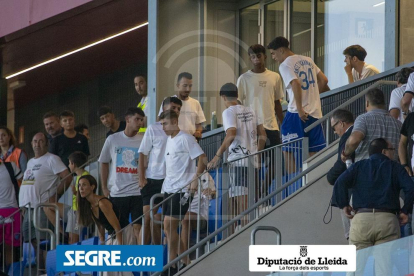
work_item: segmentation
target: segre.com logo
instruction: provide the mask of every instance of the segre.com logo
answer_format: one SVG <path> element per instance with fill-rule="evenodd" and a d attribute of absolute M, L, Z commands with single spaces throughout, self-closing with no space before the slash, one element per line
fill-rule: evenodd
<path fill-rule="evenodd" d="M 58 245 L 56 252 L 56 269 L 59 271 L 162 271 L 163 265 L 163 251 L 162 246 L 112 245 L 111 246 L 95 245 Z"/>

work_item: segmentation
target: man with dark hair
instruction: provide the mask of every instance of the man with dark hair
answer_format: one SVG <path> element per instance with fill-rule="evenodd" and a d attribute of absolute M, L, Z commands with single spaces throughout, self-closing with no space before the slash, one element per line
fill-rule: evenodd
<path fill-rule="evenodd" d="M 79 124 L 75 127 L 75 131 L 80 134 L 84 135 L 88 140 L 90 139 L 88 126 L 82 123 L 83 124 Z"/>
<path fill-rule="evenodd" d="M 192 135 L 197 139 L 201 139 L 202 135 L 202 123 L 206 121 L 200 102 L 189 96 L 191 92 L 192 88 L 192 75 L 187 72 L 183 72 L 179 74 L 176 85 L 177 91 L 176 97 L 178 97 L 182 102 L 181 115 L 179 118 L 179 126 L 180 130 L 184 131 Z M 158 116 L 162 113 L 162 105 L 161 107 Z"/>
<path fill-rule="evenodd" d="M 360 45 L 352 45 L 343 50 L 343 54 L 345 57 L 344 63 L 345 61 L 346 65 L 344 68 L 348 78 L 348 82 L 351 83 L 370 77 L 379 73 L 379 70 L 372 65 L 370 65 L 364 62 L 365 58 L 367 54 L 366 50 Z"/>
<path fill-rule="evenodd" d="M 391 93 L 391 95 L 389 107 L 389 111 L 390 115 L 396 119 L 400 120 L 403 124 L 404 120 L 404 117 L 402 111 L 402 107 L 401 102 L 403 98 L 405 90 L 406 90 L 408 79 L 410 75 L 414 70 L 411 68 L 407 67 L 400 70 L 396 75 L 397 85 L 398 87 L 394 89 Z M 409 107 L 409 112 L 411 112 L 414 108 L 414 102 L 411 102 L 410 106 Z"/>
<path fill-rule="evenodd" d="M 148 127 L 139 148 L 139 181 L 143 202 L 143 209 L 145 222 L 144 225 L 144 244 L 151 244 L 151 236 L 152 238 L 153 244 L 161 244 L 161 233 L 159 225 L 155 224 L 151 226 L 150 216 L 149 212 L 150 208 L 150 201 L 152 196 L 161 192 L 162 187 L 165 177 L 165 150 L 168 136 L 165 133 L 160 122 L 156 122 Z M 176 97 L 168 97 L 163 102 L 163 111 L 171 110 L 179 114 L 181 109 L 182 104 L 181 100 Z M 162 218 L 157 214 L 158 208 L 152 210 L 158 221 Z M 156 204 L 160 203 L 162 199 L 158 198 L 153 202 Z M 140 235 L 140 241 L 142 236 L 142 229 Z"/>
<path fill-rule="evenodd" d="M 401 100 L 402 111 L 404 116 L 407 116 L 410 110 L 409 109 L 409 108 L 413 101 L 414 95 L 414 72 L 412 73 L 411 73 L 408 79 L 407 84 L 402 101 Z"/>
<path fill-rule="evenodd" d="M 134 79 L 134 83 L 135 89 L 137 93 L 141 98 L 139 103 L 138 103 L 137 107 L 142 109 L 146 114 L 147 112 L 147 101 L 148 99 L 147 94 L 148 96 L 147 89 L 147 84 L 146 77 L 143 75 L 137 75 Z M 140 132 L 144 132 L 146 131 L 147 121 L 147 117 L 145 117 L 144 120 L 144 127 L 140 128 Z"/>
<path fill-rule="evenodd" d="M 102 106 L 98 111 L 98 116 L 100 120 L 105 127 L 109 128 L 109 130 L 106 135 L 106 137 L 107 137 L 115 133 L 125 130 L 126 125 L 126 121 L 119 121 L 116 119 L 114 114 L 111 108 L 107 106 Z"/>
<path fill-rule="evenodd" d="M 59 135 L 63 134 L 63 129 L 60 124 L 59 120 L 59 116 L 56 113 L 52 112 L 47 112 L 43 117 L 43 121 L 45 128 L 46 132 L 48 133 L 47 136 L 49 143 L 49 145 L 52 140 L 52 139 Z"/>
<path fill-rule="evenodd" d="M 221 146 L 217 151 L 214 157 L 207 165 L 208 170 L 215 168 L 224 153 L 228 150 L 228 156 L 227 161 L 231 163 L 230 168 L 231 180 L 229 192 L 230 202 L 229 200 L 230 214 L 237 216 L 247 208 L 248 204 L 247 198 L 249 191 L 248 190 L 249 185 L 248 180 L 248 167 L 254 165 L 249 163 L 247 158 L 241 159 L 242 158 L 255 153 L 263 149 L 266 141 L 266 132 L 261 118 L 256 116 L 254 110 L 250 107 L 241 105 L 237 102 L 238 94 L 237 87 L 232 83 L 227 83 L 222 86 L 220 90 L 220 96 L 224 102 L 226 108 L 223 112 L 223 125 L 226 135 Z M 241 226 L 246 225 L 246 219 L 241 219 Z M 251 194 L 255 191 L 250 191 Z M 238 159 L 242 160 L 234 161 Z"/>
<path fill-rule="evenodd" d="M 320 94 L 330 89 L 327 85 L 328 80 L 323 73 L 309 57 L 294 54 L 289 48 L 289 41 L 283 37 L 277 37 L 269 43 L 268 47 L 274 60 L 280 63 L 279 70 L 284 82 L 289 95 L 289 104 L 287 113 L 282 125 L 282 142 L 287 143 L 305 137 L 309 137 L 309 146 L 310 156 L 324 148 L 326 144 L 321 124 L 314 128 L 308 133 L 304 133 L 305 128 L 322 117 Z M 288 146 L 284 150 L 285 159 L 289 165 L 286 166 L 290 169 L 289 174 L 296 171 L 295 161 L 292 152 L 294 149 Z"/>
<path fill-rule="evenodd" d="M 348 218 L 352 219 L 349 241 L 349 243 L 355 245 L 357 250 L 380 244 L 400 238 L 400 225 L 406 224 L 408 220 L 408 214 L 412 213 L 414 196 L 414 184 L 402 165 L 392 160 L 393 158 L 395 149 L 391 143 L 382 138 L 378 138 L 371 141 L 369 145 L 369 158 L 355 163 L 339 177 L 334 186 L 333 197 L 338 205 L 343 211 Z M 386 271 L 392 270 L 392 266 L 386 265 L 387 262 L 379 261 L 376 265 L 376 269 L 383 272 L 375 275 L 390 275 L 393 273 L 383 273 Z M 399 200 L 400 190 L 403 190 L 405 196 L 404 201 L 404 205 L 401 209 Z M 349 204 L 350 198 L 347 190 L 350 189 L 352 196 L 353 208 Z M 355 211 L 355 215 L 351 215 L 351 211 Z"/>
<path fill-rule="evenodd" d="M 280 75 L 277 73 L 269 70 L 265 67 L 267 55 L 266 57 L 266 48 L 259 44 L 254 44 L 248 50 L 248 52 L 253 68 L 240 76 L 237 81 L 237 85 L 239 98 L 243 102 L 244 106 L 253 108 L 254 111 L 258 117 L 262 118 L 264 127 L 268 138 L 266 145 L 266 148 L 274 146 L 281 143 L 280 139 L 279 126 L 276 118 L 276 114 L 281 124 L 283 121 L 283 113 L 280 101 L 284 96 L 282 81 Z"/>
<path fill-rule="evenodd" d="M 139 234 L 142 222 L 141 219 L 137 220 L 143 213 L 143 205 L 138 179 L 138 169 L 139 155 L 138 151 L 142 140 L 142 134 L 138 134 L 139 130 L 143 125 L 143 121 L 145 114 L 140 108 L 132 107 L 127 110 L 125 115 L 126 127 L 124 131 L 118 132 L 107 137 L 99 158 L 99 162 L 101 167 L 101 174 L 102 188 L 104 196 L 110 197 L 112 202 L 118 209 L 125 220 L 128 220 L 131 213 L 131 218 L 134 222 L 133 227 L 136 240 L 139 244 Z"/>
<path fill-rule="evenodd" d="M 379 138 L 384 138 L 391 142 L 394 148 L 397 149 L 399 143 L 401 127 L 402 126 L 401 122 L 390 116 L 386 109 L 386 105 L 383 92 L 377 88 L 369 90 L 366 96 L 366 109 L 367 113 L 361 115 L 356 118 L 352 132 L 346 143 L 345 148 L 341 155 L 341 158 L 343 162 L 350 158 L 355 151 L 355 160 L 358 161 L 369 158 L 368 152 L 368 148 L 372 140 Z M 396 149 L 394 152 L 394 160 L 398 160 L 398 153 Z"/>
<path fill-rule="evenodd" d="M 206 156 L 201 148 L 190 134 L 181 130 L 178 125 L 179 116 L 176 112 L 170 110 L 163 112 L 160 116 L 160 120 L 164 131 L 168 137 L 165 153 L 166 175 L 162 188 L 164 195 L 164 202 L 162 207 L 164 218 L 164 232 L 167 239 L 169 251 L 169 260 L 173 260 L 177 257 L 178 247 L 180 240 L 177 231 L 180 222 L 184 217 L 188 210 L 189 206 L 189 198 L 185 199 L 185 194 L 193 193 L 197 190 L 198 184 L 197 178 L 204 172 L 207 163 Z M 170 275 L 174 275 L 179 268 L 172 266 L 170 269 Z M 196 170 L 196 161 L 198 158 L 198 166 Z M 171 195 L 172 197 L 166 201 Z"/>
<path fill-rule="evenodd" d="M 75 124 L 75 117 L 73 112 L 67 110 L 60 113 L 60 121 L 61 125 L 64 130 L 63 134 L 58 136 L 53 139 L 49 147 L 49 152 L 59 156 L 62 160 L 62 161 L 67 167 L 69 164 L 68 158 L 70 154 L 76 151 L 80 151 L 88 156 L 90 155 L 88 142 L 87 138 L 83 135 L 76 132 L 74 128 Z"/>

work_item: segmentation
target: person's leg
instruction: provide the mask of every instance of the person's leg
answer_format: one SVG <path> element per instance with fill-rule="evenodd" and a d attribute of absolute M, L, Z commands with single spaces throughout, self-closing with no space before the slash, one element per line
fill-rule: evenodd
<path fill-rule="evenodd" d="M 161 243 L 162 236 L 161 231 L 161 225 L 159 224 L 157 224 L 151 221 L 151 229 L 152 243 L 155 245 L 160 245 Z M 154 217 L 157 221 L 160 221 L 161 219 L 161 214 L 159 214 L 157 213 L 159 208 L 153 209 Z"/>
<path fill-rule="evenodd" d="M 149 245 L 151 242 L 151 225 L 150 212 L 149 214 L 150 209 L 150 205 L 145 205 L 143 206 L 144 218 L 144 226 L 139 234 L 139 241 L 142 241 L 142 234 L 144 237 L 144 245 Z"/>
<path fill-rule="evenodd" d="M 325 139 L 323 130 L 322 125 L 318 125 L 311 130 L 307 133 L 304 135 L 309 138 L 309 156 L 313 156 L 314 155 L 318 152 L 326 147 L 326 141 Z M 308 116 L 308 121 L 306 122 L 304 127 L 306 127 L 319 120 L 311 116 Z"/>
<path fill-rule="evenodd" d="M 179 240 L 178 232 L 177 231 L 179 223 L 179 219 L 169 216 L 165 216 L 164 219 L 164 232 L 166 236 L 167 240 L 168 247 L 169 253 L 169 261 L 170 261 L 174 260 L 177 256 Z"/>
<path fill-rule="evenodd" d="M 271 150 L 263 156 L 267 159 L 262 161 L 266 163 L 264 164 L 267 168 L 267 173 L 266 173 L 264 181 L 259 181 L 259 183 L 263 183 L 263 188 L 262 186 L 257 193 L 259 199 L 267 195 L 269 191 L 269 188 L 271 184 L 275 177 L 275 172 L 274 165 L 276 156 L 275 155 L 275 150 Z M 265 144 L 265 149 L 267 149 L 278 145 L 281 144 L 280 136 L 280 132 L 277 130 L 269 130 L 265 129 L 267 137 L 266 146 Z"/>
<path fill-rule="evenodd" d="M 182 221 L 181 226 L 181 236 L 180 234 L 181 245 L 180 249 L 178 253 L 181 254 L 188 250 L 190 242 L 190 236 L 192 227 L 192 223 L 191 222 L 194 218 L 195 217 L 191 215 L 194 213 L 188 212 L 187 213 Z M 181 260 L 186 264 L 187 266 L 190 262 L 189 256 L 188 256 Z"/>
<path fill-rule="evenodd" d="M 240 214 L 247 209 L 248 200 L 248 196 L 246 195 L 236 196 L 237 205 L 236 203 L 237 207 L 236 216 Z M 246 215 L 240 219 L 241 223 L 241 226 L 244 227 L 248 222 L 248 216 Z"/>
<path fill-rule="evenodd" d="M 304 130 L 303 123 L 300 119 L 297 113 L 293 113 L 287 112 L 287 113 L 281 127 L 282 137 L 282 143 L 288 143 L 299 139 L 304 137 Z M 291 143 L 287 146 L 282 147 L 285 164 L 285 171 L 287 174 L 291 174 L 299 170 L 296 165 L 297 161 L 296 159 L 299 152 L 297 145 L 295 146 L 296 143 Z"/>
<path fill-rule="evenodd" d="M 142 244 L 142 240 L 140 238 L 140 234 L 142 223 L 143 209 L 143 205 L 142 196 L 132 196 L 127 198 L 129 198 L 129 207 L 132 221 L 135 221 L 133 225 L 134 235 L 136 239 L 138 245 Z"/>

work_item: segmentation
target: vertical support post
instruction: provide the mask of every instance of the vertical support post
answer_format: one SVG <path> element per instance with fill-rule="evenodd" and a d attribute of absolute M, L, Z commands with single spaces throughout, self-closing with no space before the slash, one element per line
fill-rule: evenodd
<path fill-rule="evenodd" d="M 398 66 L 399 62 L 399 45 L 398 41 L 399 37 L 399 0 L 386 0 L 385 3 L 385 42 L 386 40 L 384 51 L 385 51 L 384 60 L 384 66 L 383 70 L 389 70 L 394 68 Z"/>
<path fill-rule="evenodd" d="M 230 179 L 229 170 L 229 162 L 228 164 L 227 162 L 223 164 L 222 175 L 222 212 L 221 216 L 222 220 L 222 225 L 226 224 L 228 222 L 228 218 L 229 194 L 229 177 Z M 228 231 L 223 231 L 222 236 L 223 240 L 227 238 Z"/>
<path fill-rule="evenodd" d="M 316 31 L 317 33 L 317 1 L 315 0 L 311 0 L 311 56 L 312 60 L 316 61 L 317 55 L 317 44 L 316 46 L 317 40 L 317 36 Z"/>
<path fill-rule="evenodd" d="M 7 125 L 7 92 L 8 94 L 7 87 L 7 81 L 3 76 L 3 65 L 4 64 L 0 63 L 0 125 Z"/>
<path fill-rule="evenodd" d="M 247 158 L 248 164 L 247 170 L 248 176 L 248 205 L 245 209 L 249 208 L 254 205 L 255 201 L 256 192 L 255 165 L 255 157 L 256 156 L 252 155 Z M 253 221 L 255 217 L 255 212 L 250 212 L 249 217 L 250 221 Z"/>
<path fill-rule="evenodd" d="M 283 165 L 282 146 L 278 146 L 275 148 L 276 152 L 276 160 L 275 183 L 275 190 L 276 190 L 282 187 L 283 167 Z M 281 202 L 282 198 L 282 193 L 278 193 L 276 196 L 276 203 L 277 203 Z M 286 168 L 286 163 L 285 166 Z"/>
<path fill-rule="evenodd" d="M 326 142 L 326 146 L 328 146 L 330 142 L 329 143 L 330 139 L 330 120 L 327 119 L 325 122 L 326 124 L 326 138 L 325 136 Z"/>
<path fill-rule="evenodd" d="M 148 2 L 148 51 L 147 68 L 147 72 L 148 80 L 147 78 L 148 90 L 148 106 L 147 110 L 149 110 L 148 114 L 146 114 L 147 118 L 148 125 L 152 124 L 156 122 L 157 113 L 158 109 L 156 105 L 157 99 L 157 94 L 156 90 L 157 86 L 157 61 L 158 39 L 158 12 L 159 0 L 152 0 Z"/>

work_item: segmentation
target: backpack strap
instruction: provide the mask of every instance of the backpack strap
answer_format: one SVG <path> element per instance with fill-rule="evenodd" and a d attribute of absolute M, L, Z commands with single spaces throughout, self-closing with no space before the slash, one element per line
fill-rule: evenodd
<path fill-rule="evenodd" d="M 9 174 L 12 182 L 14 186 L 15 192 L 16 200 L 19 206 L 19 186 L 17 180 L 15 176 L 15 173 L 13 168 L 10 162 L 4 162 L 4 163 Z"/>

